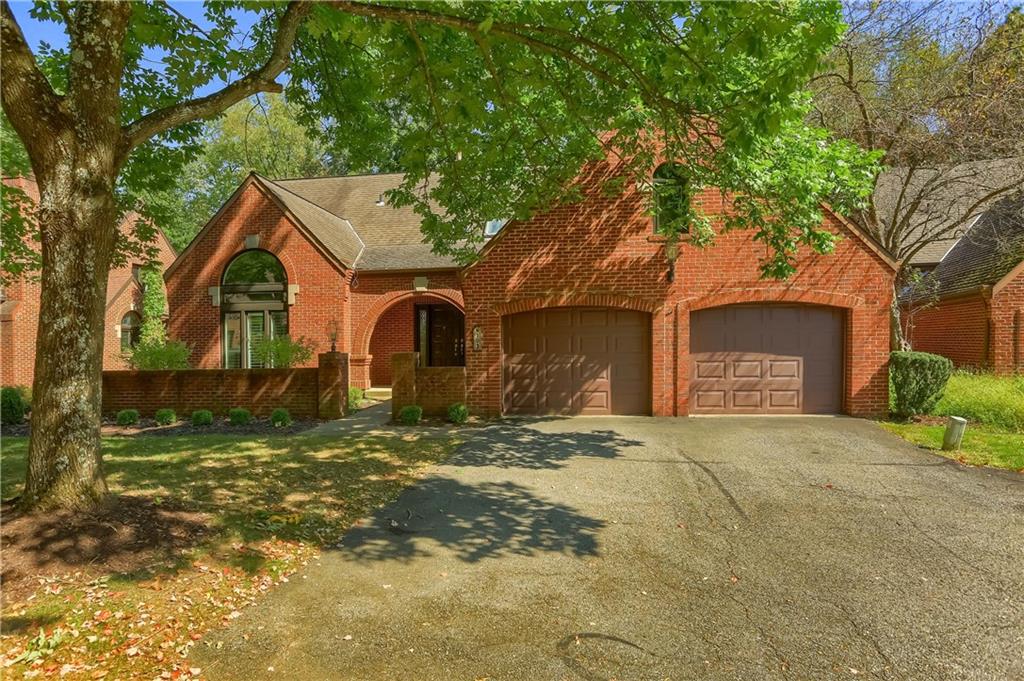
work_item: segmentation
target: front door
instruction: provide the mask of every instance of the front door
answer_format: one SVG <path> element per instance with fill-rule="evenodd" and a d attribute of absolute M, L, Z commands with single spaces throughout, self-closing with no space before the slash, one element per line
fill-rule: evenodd
<path fill-rule="evenodd" d="M 461 366 L 465 365 L 464 316 L 462 312 L 450 305 L 416 305 L 416 348 L 420 355 L 420 361 L 423 366 Z"/>

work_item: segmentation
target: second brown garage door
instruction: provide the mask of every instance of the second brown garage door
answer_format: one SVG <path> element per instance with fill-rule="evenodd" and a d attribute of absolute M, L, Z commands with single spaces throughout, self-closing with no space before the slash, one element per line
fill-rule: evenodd
<path fill-rule="evenodd" d="M 650 414 L 650 317 L 646 313 L 608 308 L 564 307 L 506 316 L 503 321 L 503 376 L 505 411 L 511 414 Z"/>
<path fill-rule="evenodd" d="M 839 413 L 842 408 L 843 362 L 843 313 L 841 309 L 819 306 L 777 305 L 737 305 L 698 311 L 692 314 L 690 341 L 691 365 L 689 401 L 691 413 Z"/>

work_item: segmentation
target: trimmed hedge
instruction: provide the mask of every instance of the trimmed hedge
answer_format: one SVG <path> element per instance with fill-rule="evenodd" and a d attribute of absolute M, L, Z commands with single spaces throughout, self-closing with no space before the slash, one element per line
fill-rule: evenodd
<path fill-rule="evenodd" d="M 273 410 L 270 418 L 271 424 L 275 427 L 286 427 L 292 424 L 292 419 L 288 410 L 284 408 L 277 408 Z"/>
<path fill-rule="evenodd" d="M 208 410 L 195 410 L 191 416 L 191 422 L 194 427 L 199 427 L 212 425 L 214 420 L 212 411 Z"/>
<path fill-rule="evenodd" d="M 448 420 L 452 423 L 458 425 L 464 424 L 467 420 L 469 416 L 469 411 L 467 406 L 463 403 L 459 402 L 451 405 L 447 411 Z"/>
<path fill-rule="evenodd" d="M 249 424 L 252 420 L 252 415 L 249 410 L 242 408 L 233 408 L 229 410 L 229 418 L 231 425 L 242 426 Z"/>
<path fill-rule="evenodd" d="M 116 416 L 116 423 L 120 426 L 128 426 L 137 424 L 139 421 L 140 415 L 138 410 L 132 409 L 126 409 L 118 412 Z"/>
<path fill-rule="evenodd" d="M 177 421 L 177 416 L 174 410 L 169 408 L 156 410 L 154 418 L 157 424 L 162 425 L 171 425 Z"/>
<path fill-rule="evenodd" d="M 923 352 L 905 351 L 890 352 L 890 406 L 893 414 L 903 418 L 931 412 L 942 397 L 943 392 L 952 373 L 953 365 L 949 359 L 941 356 Z"/>
<path fill-rule="evenodd" d="M 399 421 L 405 425 L 417 425 L 422 418 L 423 411 L 422 407 L 415 405 L 407 405 L 400 410 L 399 415 Z"/>
<path fill-rule="evenodd" d="M 15 387 L 3 387 L 0 391 L 0 423 L 8 425 L 14 425 L 22 423 L 28 407 L 24 394 L 21 388 Z"/>

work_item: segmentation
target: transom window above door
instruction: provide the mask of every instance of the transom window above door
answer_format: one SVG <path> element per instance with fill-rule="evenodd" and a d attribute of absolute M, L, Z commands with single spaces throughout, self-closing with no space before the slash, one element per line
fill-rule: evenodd
<path fill-rule="evenodd" d="M 225 269 L 222 280 L 221 294 L 223 366 L 227 368 L 261 368 L 265 365 L 255 351 L 262 341 L 281 337 L 288 334 L 287 279 L 285 271 L 279 260 L 270 252 L 259 250 L 249 250 L 234 258 Z"/>

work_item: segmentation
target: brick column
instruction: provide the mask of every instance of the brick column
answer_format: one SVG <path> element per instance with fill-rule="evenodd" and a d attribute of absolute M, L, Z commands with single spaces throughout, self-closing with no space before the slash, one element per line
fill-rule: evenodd
<path fill-rule="evenodd" d="M 400 411 L 403 407 L 416 404 L 416 368 L 418 361 L 418 353 L 412 352 L 392 353 L 392 418 L 397 419 Z"/>
<path fill-rule="evenodd" d="M 372 355 L 350 355 L 350 379 L 353 386 L 365 389 L 372 387 L 369 373 Z"/>
<path fill-rule="evenodd" d="M 332 352 L 318 354 L 318 416 L 322 419 L 333 419 L 343 417 L 348 410 L 349 366 L 349 357 L 348 353 Z"/>

